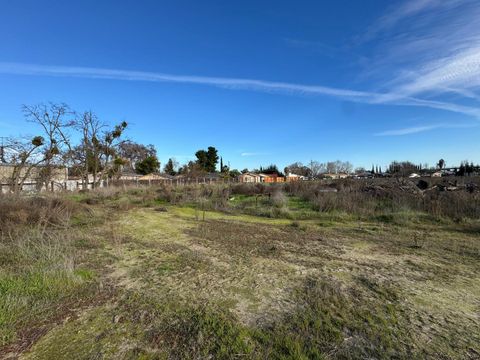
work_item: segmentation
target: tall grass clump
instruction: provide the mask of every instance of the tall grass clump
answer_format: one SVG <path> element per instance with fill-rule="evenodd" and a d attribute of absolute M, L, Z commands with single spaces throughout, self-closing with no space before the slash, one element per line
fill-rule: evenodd
<path fill-rule="evenodd" d="M 53 311 L 61 299 L 71 296 L 83 286 L 89 276 L 87 272 L 75 268 L 76 254 L 73 244 L 75 235 L 71 228 L 71 218 L 78 210 L 76 203 L 57 197 L 36 197 L 0 196 L 0 347 L 14 340 L 18 331 L 34 323 L 37 318 Z"/>

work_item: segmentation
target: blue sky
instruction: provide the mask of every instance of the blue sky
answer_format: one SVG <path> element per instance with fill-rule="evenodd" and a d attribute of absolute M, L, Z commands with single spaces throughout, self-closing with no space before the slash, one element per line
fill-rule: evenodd
<path fill-rule="evenodd" d="M 20 105 L 52 101 L 67 103 L 77 111 L 94 110 L 104 122 L 128 121 L 131 125 L 127 135 L 135 141 L 154 144 L 163 163 L 171 156 L 184 163 L 199 149 L 212 145 L 218 148 L 225 161 L 239 169 L 275 163 L 282 167 L 292 162 L 350 160 L 354 165 L 370 168 L 372 163 L 384 166 L 393 160 L 410 160 L 434 165 L 440 157 L 452 165 L 466 159 L 480 163 L 480 25 L 480 4 L 477 0 L 321 1 L 101 1 L 33 1 L 2 1 L 0 20 L 0 136 L 36 133 L 23 121 Z"/>

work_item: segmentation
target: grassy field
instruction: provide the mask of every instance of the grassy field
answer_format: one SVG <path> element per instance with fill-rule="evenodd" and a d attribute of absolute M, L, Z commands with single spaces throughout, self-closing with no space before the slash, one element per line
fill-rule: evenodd
<path fill-rule="evenodd" d="M 2 199 L 0 227 L 0 356 L 4 358 L 41 359 L 261 359 L 479 359 L 480 355 L 480 223 L 475 217 L 453 218 L 403 206 L 364 214 L 339 207 L 320 210 L 317 202 L 295 193 L 282 190 L 259 194 L 214 187 L 195 187 L 190 189 L 121 189 L 45 198 Z"/>

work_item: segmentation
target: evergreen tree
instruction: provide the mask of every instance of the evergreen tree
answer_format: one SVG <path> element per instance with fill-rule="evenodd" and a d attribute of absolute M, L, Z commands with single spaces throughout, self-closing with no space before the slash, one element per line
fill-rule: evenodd
<path fill-rule="evenodd" d="M 204 150 L 198 150 L 195 154 L 195 155 L 197 158 L 196 162 L 199 166 L 201 169 L 206 170 L 208 161 L 207 158 L 207 152 Z"/>
<path fill-rule="evenodd" d="M 207 166 L 206 170 L 209 172 L 216 172 L 216 167 L 219 159 L 218 154 L 218 150 L 211 146 L 207 148 Z"/>
<path fill-rule="evenodd" d="M 440 159 L 437 164 L 438 169 L 441 170 L 445 167 L 445 161 L 444 159 Z"/>
<path fill-rule="evenodd" d="M 216 172 L 216 167 L 219 159 L 218 155 L 218 151 L 215 147 L 209 146 L 211 147 L 208 147 L 207 151 L 203 150 L 200 150 L 195 153 L 195 155 L 197 159 L 196 163 L 200 166 L 201 169 L 207 172 Z"/>
<path fill-rule="evenodd" d="M 166 164 L 164 168 L 164 171 L 165 173 L 173 176 L 174 175 L 176 175 L 175 166 L 173 160 L 170 158 Z"/>
<path fill-rule="evenodd" d="M 262 170 L 261 171 L 262 172 L 269 175 L 276 174 L 279 176 L 284 176 L 284 174 L 278 169 L 277 165 L 273 164 L 270 165 Z M 260 168 L 262 169 L 262 167 Z"/>
<path fill-rule="evenodd" d="M 160 163 L 155 155 L 151 155 L 153 156 L 148 156 L 144 159 L 141 161 L 136 163 L 135 168 L 136 171 L 140 174 L 146 175 L 151 173 L 158 172 L 158 171 L 160 167 Z"/>

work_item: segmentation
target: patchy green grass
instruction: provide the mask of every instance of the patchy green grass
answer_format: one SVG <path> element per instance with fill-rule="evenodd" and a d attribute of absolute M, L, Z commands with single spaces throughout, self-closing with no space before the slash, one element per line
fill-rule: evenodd
<path fill-rule="evenodd" d="M 108 359 L 142 359 L 165 358 L 183 359 L 247 357 L 253 359 L 291 359 L 336 357 L 345 358 L 358 358 L 373 357 L 377 358 L 406 357 L 410 354 L 411 340 L 408 333 L 403 332 L 403 320 L 397 299 L 390 293 L 372 298 L 369 289 L 355 288 L 345 288 L 334 279 L 308 279 L 300 286 L 296 287 L 293 295 L 298 304 L 292 312 L 284 315 L 268 326 L 253 327 L 244 325 L 227 308 L 211 302 L 198 305 L 180 305 L 173 302 L 161 302 L 143 292 L 127 292 L 116 305 L 103 306 L 90 310 L 75 320 L 51 332 L 38 342 L 24 358 L 29 359 L 69 359 L 73 354 L 76 359 L 86 359 L 101 355 Z"/>
<path fill-rule="evenodd" d="M 20 274 L 0 274 L 0 333 L 1 345 L 7 344 L 15 339 L 16 330 L 40 317 L 44 317 L 48 314 L 53 317 L 54 307 L 62 301 L 76 293 L 80 293 L 85 283 L 89 276 L 82 272 L 58 270 L 45 271 L 44 269 L 32 269 Z"/>
<path fill-rule="evenodd" d="M 136 337 L 140 337 L 140 329 L 135 324 L 126 322 L 113 307 L 106 305 L 87 310 L 79 318 L 51 331 L 46 335 L 33 347 L 31 351 L 23 356 L 24 359 L 92 359 L 98 358 L 115 359 L 154 359 L 159 357 L 149 356 L 149 351 L 139 351 L 136 347 Z"/>

